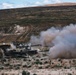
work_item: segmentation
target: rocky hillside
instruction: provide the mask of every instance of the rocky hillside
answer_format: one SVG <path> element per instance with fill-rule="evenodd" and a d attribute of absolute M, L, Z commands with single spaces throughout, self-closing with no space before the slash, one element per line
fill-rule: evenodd
<path fill-rule="evenodd" d="M 67 25 L 69 25 L 71 23 L 75 24 L 76 22 L 76 5 L 71 5 L 71 3 L 68 7 L 68 5 L 52 6 L 48 6 L 34 7 L 20 8 L 16 9 L 12 9 L 0 10 L 0 42 L 4 42 L 15 41 L 21 41 L 25 42 L 29 40 L 31 35 L 39 35 L 40 32 L 49 28 L 53 26 L 57 27 L 61 27 Z M 18 25 L 25 28 L 25 29 L 22 33 L 18 34 L 16 34 L 16 30 L 13 28 Z M 11 37 L 10 38 L 10 39 L 7 38 Z"/>

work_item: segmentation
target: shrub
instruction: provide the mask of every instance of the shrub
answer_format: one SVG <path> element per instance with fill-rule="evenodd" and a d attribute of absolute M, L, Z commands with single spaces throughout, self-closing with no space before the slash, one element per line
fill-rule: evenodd
<path fill-rule="evenodd" d="M 45 61 L 44 64 L 47 64 L 48 62 L 49 61 Z"/>
<path fill-rule="evenodd" d="M 42 66 L 40 66 L 39 69 L 42 69 Z"/>
<path fill-rule="evenodd" d="M 27 72 L 26 71 L 22 71 L 22 75 L 27 75 Z"/>
<path fill-rule="evenodd" d="M 3 70 L 5 68 L 2 66 L 0 66 L 0 70 Z"/>
<path fill-rule="evenodd" d="M 6 62 L 6 59 L 2 59 L 3 62 Z"/>
<path fill-rule="evenodd" d="M 22 75 L 30 75 L 30 72 L 24 71 L 22 71 Z"/>
<path fill-rule="evenodd" d="M 73 75 L 70 73 L 68 73 L 68 75 Z"/>
<path fill-rule="evenodd" d="M 22 66 L 24 67 L 24 68 L 28 66 L 26 64 Z"/>
<path fill-rule="evenodd" d="M 50 65 L 48 65 L 44 68 L 49 68 Z"/>
<path fill-rule="evenodd" d="M 32 65 L 28 65 L 27 68 L 30 68 L 31 66 Z"/>
<path fill-rule="evenodd" d="M 7 66 L 11 66 L 10 65 L 9 63 L 7 63 L 3 65 Z"/>
<path fill-rule="evenodd" d="M 23 59 L 23 61 L 26 61 L 28 59 Z"/>
<path fill-rule="evenodd" d="M 64 69 L 69 69 L 69 67 L 65 66 Z"/>
<path fill-rule="evenodd" d="M 27 72 L 27 75 L 30 75 L 30 72 Z"/>
<path fill-rule="evenodd" d="M 35 64 L 41 64 L 43 63 L 38 60 L 37 61 L 36 59 Z"/>
<path fill-rule="evenodd" d="M 19 67 L 18 65 L 15 69 L 17 70 L 21 68 Z"/>

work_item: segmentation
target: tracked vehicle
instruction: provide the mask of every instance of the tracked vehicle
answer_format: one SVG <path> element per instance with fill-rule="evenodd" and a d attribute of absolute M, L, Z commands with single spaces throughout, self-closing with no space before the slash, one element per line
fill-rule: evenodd
<path fill-rule="evenodd" d="M 13 45 L 13 43 L 1 43 L 0 46 L 0 57 L 5 57 L 9 56 L 14 57 L 24 57 L 28 55 L 33 55 L 38 53 L 37 50 L 31 50 L 31 46 L 27 45 L 20 44 L 18 45 Z"/>

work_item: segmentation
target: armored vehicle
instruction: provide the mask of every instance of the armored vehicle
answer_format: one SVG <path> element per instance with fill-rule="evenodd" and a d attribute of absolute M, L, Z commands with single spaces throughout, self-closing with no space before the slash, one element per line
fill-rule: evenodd
<path fill-rule="evenodd" d="M 24 57 L 28 55 L 33 55 L 38 53 L 37 50 L 31 50 L 31 46 L 27 45 L 20 44 L 16 45 L 18 44 L 14 45 L 13 43 L 1 43 L 0 46 L 0 57 L 4 57 L 8 56 L 15 57 Z"/>

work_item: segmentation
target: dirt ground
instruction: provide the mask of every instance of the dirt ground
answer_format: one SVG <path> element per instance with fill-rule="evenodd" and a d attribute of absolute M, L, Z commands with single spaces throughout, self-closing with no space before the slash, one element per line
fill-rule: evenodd
<path fill-rule="evenodd" d="M 32 56 L 25 57 L 27 58 L 21 58 L 15 57 L 17 58 L 13 58 L 9 57 L 11 58 L 0 59 L 0 75 L 22 75 L 22 72 L 25 71 L 29 72 L 30 74 L 31 75 L 37 74 L 38 75 L 76 75 L 76 59 L 55 59 L 49 60 L 49 59 L 47 55 L 47 51 L 42 51 L 37 54 Z"/>

